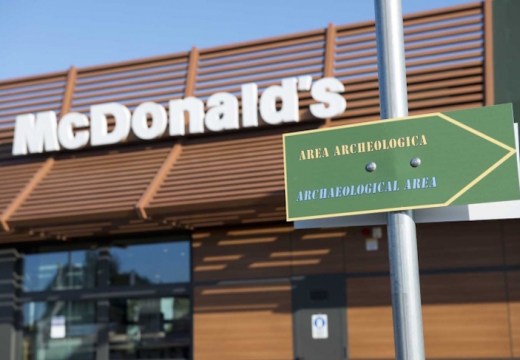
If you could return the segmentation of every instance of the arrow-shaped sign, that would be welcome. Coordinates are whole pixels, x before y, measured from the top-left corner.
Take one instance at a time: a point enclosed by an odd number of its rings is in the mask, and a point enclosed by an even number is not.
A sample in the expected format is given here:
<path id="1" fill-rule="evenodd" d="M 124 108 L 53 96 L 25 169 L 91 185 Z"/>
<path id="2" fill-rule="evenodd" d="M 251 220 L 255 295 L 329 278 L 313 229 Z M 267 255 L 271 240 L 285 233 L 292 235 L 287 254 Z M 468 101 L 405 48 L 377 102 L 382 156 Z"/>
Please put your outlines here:
<path id="1" fill-rule="evenodd" d="M 289 221 L 307 219 L 444 206 L 518 199 L 520 195 L 513 127 L 512 107 L 508 104 L 475 109 L 425 115 L 288 134 L 284 134 L 284 151 L 287 217 Z"/>

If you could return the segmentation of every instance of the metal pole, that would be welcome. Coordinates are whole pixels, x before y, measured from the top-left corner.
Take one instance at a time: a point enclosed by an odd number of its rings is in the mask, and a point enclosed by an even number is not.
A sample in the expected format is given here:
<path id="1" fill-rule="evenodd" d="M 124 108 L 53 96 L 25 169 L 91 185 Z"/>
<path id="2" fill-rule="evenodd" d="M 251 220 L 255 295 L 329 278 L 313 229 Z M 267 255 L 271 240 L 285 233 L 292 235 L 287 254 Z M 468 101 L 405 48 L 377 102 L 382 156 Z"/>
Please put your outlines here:
<path id="1" fill-rule="evenodd" d="M 389 212 L 387 216 L 392 299 L 396 360 L 424 360 L 424 349 L 418 261 L 415 223 L 411 211 Z M 402 13 L 400 0 L 375 0 L 375 5 L 378 54 L 378 68 L 382 119 L 408 116 L 408 110 Z"/>

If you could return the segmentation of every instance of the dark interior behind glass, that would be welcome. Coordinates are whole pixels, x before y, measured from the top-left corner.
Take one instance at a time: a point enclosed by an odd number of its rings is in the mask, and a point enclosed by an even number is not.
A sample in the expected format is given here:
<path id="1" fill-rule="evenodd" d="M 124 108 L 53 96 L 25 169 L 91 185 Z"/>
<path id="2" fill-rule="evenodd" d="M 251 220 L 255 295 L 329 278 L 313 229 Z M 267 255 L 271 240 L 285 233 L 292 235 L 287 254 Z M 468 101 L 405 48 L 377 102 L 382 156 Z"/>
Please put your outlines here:
<path id="1" fill-rule="evenodd" d="M 191 274 L 190 241 L 163 241 L 159 242 L 137 243 L 119 241 L 97 249 L 90 247 L 65 251 L 46 251 L 42 248 L 36 253 L 25 253 L 22 260 L 23 278 L 23 295 L 24 303 L 22 307 L 23 360 L 87 360 L 110 359 L 191 359 L 192 329 L 192 309 L 190 284 Z"/>

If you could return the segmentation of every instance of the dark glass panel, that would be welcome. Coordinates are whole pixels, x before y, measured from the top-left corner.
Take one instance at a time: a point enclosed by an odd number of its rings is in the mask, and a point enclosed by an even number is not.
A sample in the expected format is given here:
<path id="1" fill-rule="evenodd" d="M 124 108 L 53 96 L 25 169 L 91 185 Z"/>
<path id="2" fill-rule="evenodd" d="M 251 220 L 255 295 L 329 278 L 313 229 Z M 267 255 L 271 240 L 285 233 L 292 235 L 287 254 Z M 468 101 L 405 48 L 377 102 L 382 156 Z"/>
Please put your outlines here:
<path id="1" fill-rule="evenodd" d="M 109 338 L 111 359 L 189 359 L 191 328 L 190 300 L 186 297 L 167 297 L 165 298 L 137 299 L 115 299 L 110 302 L 110 327 Z"/>
<path id="2" fill-rule="evenodd" d="M 24 291 L 42 291 L 72 289 L 91 288 L 95 286 L 95 280 L 97 257 L 97 252 L 92 250 L 86 251 L 82 250 L 80 251 L 60 252 L 48 253 L 28 254 L 24 256 L 23 265 L 23 279 Z"/>
<path id="3" fill-rule="evenodd" d="M 97 328 L 96 323 L 95 303 L 83 301 L 69 302 L 58 301 L 54 302 L 34 302 L 23 304 L 23 358 L 29 360 L 95 360 Z"/>
<path id="4" fill-rule="evenodd" d="M 111 281 L 111 285 L 141 285 L 175 283 L 182 283 L 190 281 L 190 249 L 189 242 L 162 243 L 133 245 L 122 247 L 113 247 L 109 249 L 110 259 Z"/>

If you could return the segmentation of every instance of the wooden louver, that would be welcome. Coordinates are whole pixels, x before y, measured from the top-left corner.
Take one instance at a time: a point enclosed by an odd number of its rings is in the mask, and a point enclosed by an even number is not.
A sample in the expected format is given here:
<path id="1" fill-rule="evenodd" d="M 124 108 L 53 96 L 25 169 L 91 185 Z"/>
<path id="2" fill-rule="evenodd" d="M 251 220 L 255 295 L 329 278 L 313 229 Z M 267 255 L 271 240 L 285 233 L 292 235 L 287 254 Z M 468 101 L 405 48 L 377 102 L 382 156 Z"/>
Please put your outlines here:
<path id="1" fill-rule="evenodd" d="M 303 127 L 334 126 L 352 122 L 374 120 L 379 117 L 379 108 L 374 23 L 364 22 L 285 36 L 170 55 L 109 65 L 74 69 L 74 77 L 65 72 L 0 82 L 0 214 L 7 227 L 30 238 L 37 234 L 74 237 L 87 234 L 125 231 L 154 230 L 161 226 L 181 226 L 196 227 L 230 223 L 283 219 L 283 171 L 280 132 L 297 130 Z M 115 101 L 132 108 L 145 101 L 153 101 L 166 105 L 169 100 L 191 95 L 204 99 L 219 90 L 239 94 L 240 84 L 256 82 L 260 90 L 285 78 L 310 74 L 315 79 L 333 75 L 345 84 L 348 107 L 344 115 L 326 122 L 314 120 L 307 109 L 312 100 L 308 93 L 300 93 L 301 126 L 239 131 L 228 134 L 208 134 L 194 138 L 163 140 L 156 143 L 134 143 L 119 147 L 53 154 L 53 163 L 42 178 L 33 179 L 46 160 L 41 155 L 17 160 L 10 155 L 15 115 L 46 110 L 88 112 L 90 105 Z M 483 4 L 477 3 L 409 15 L 405 19 L 405 34 L 410 114 L 484 105 L 486 96 L 484 62 L 484 27 Z M 8 242 L 13 233 L 0 233 L 0 242 Z M 172 146 L 177 146 L 176 155 L 172 158 Z"/>

